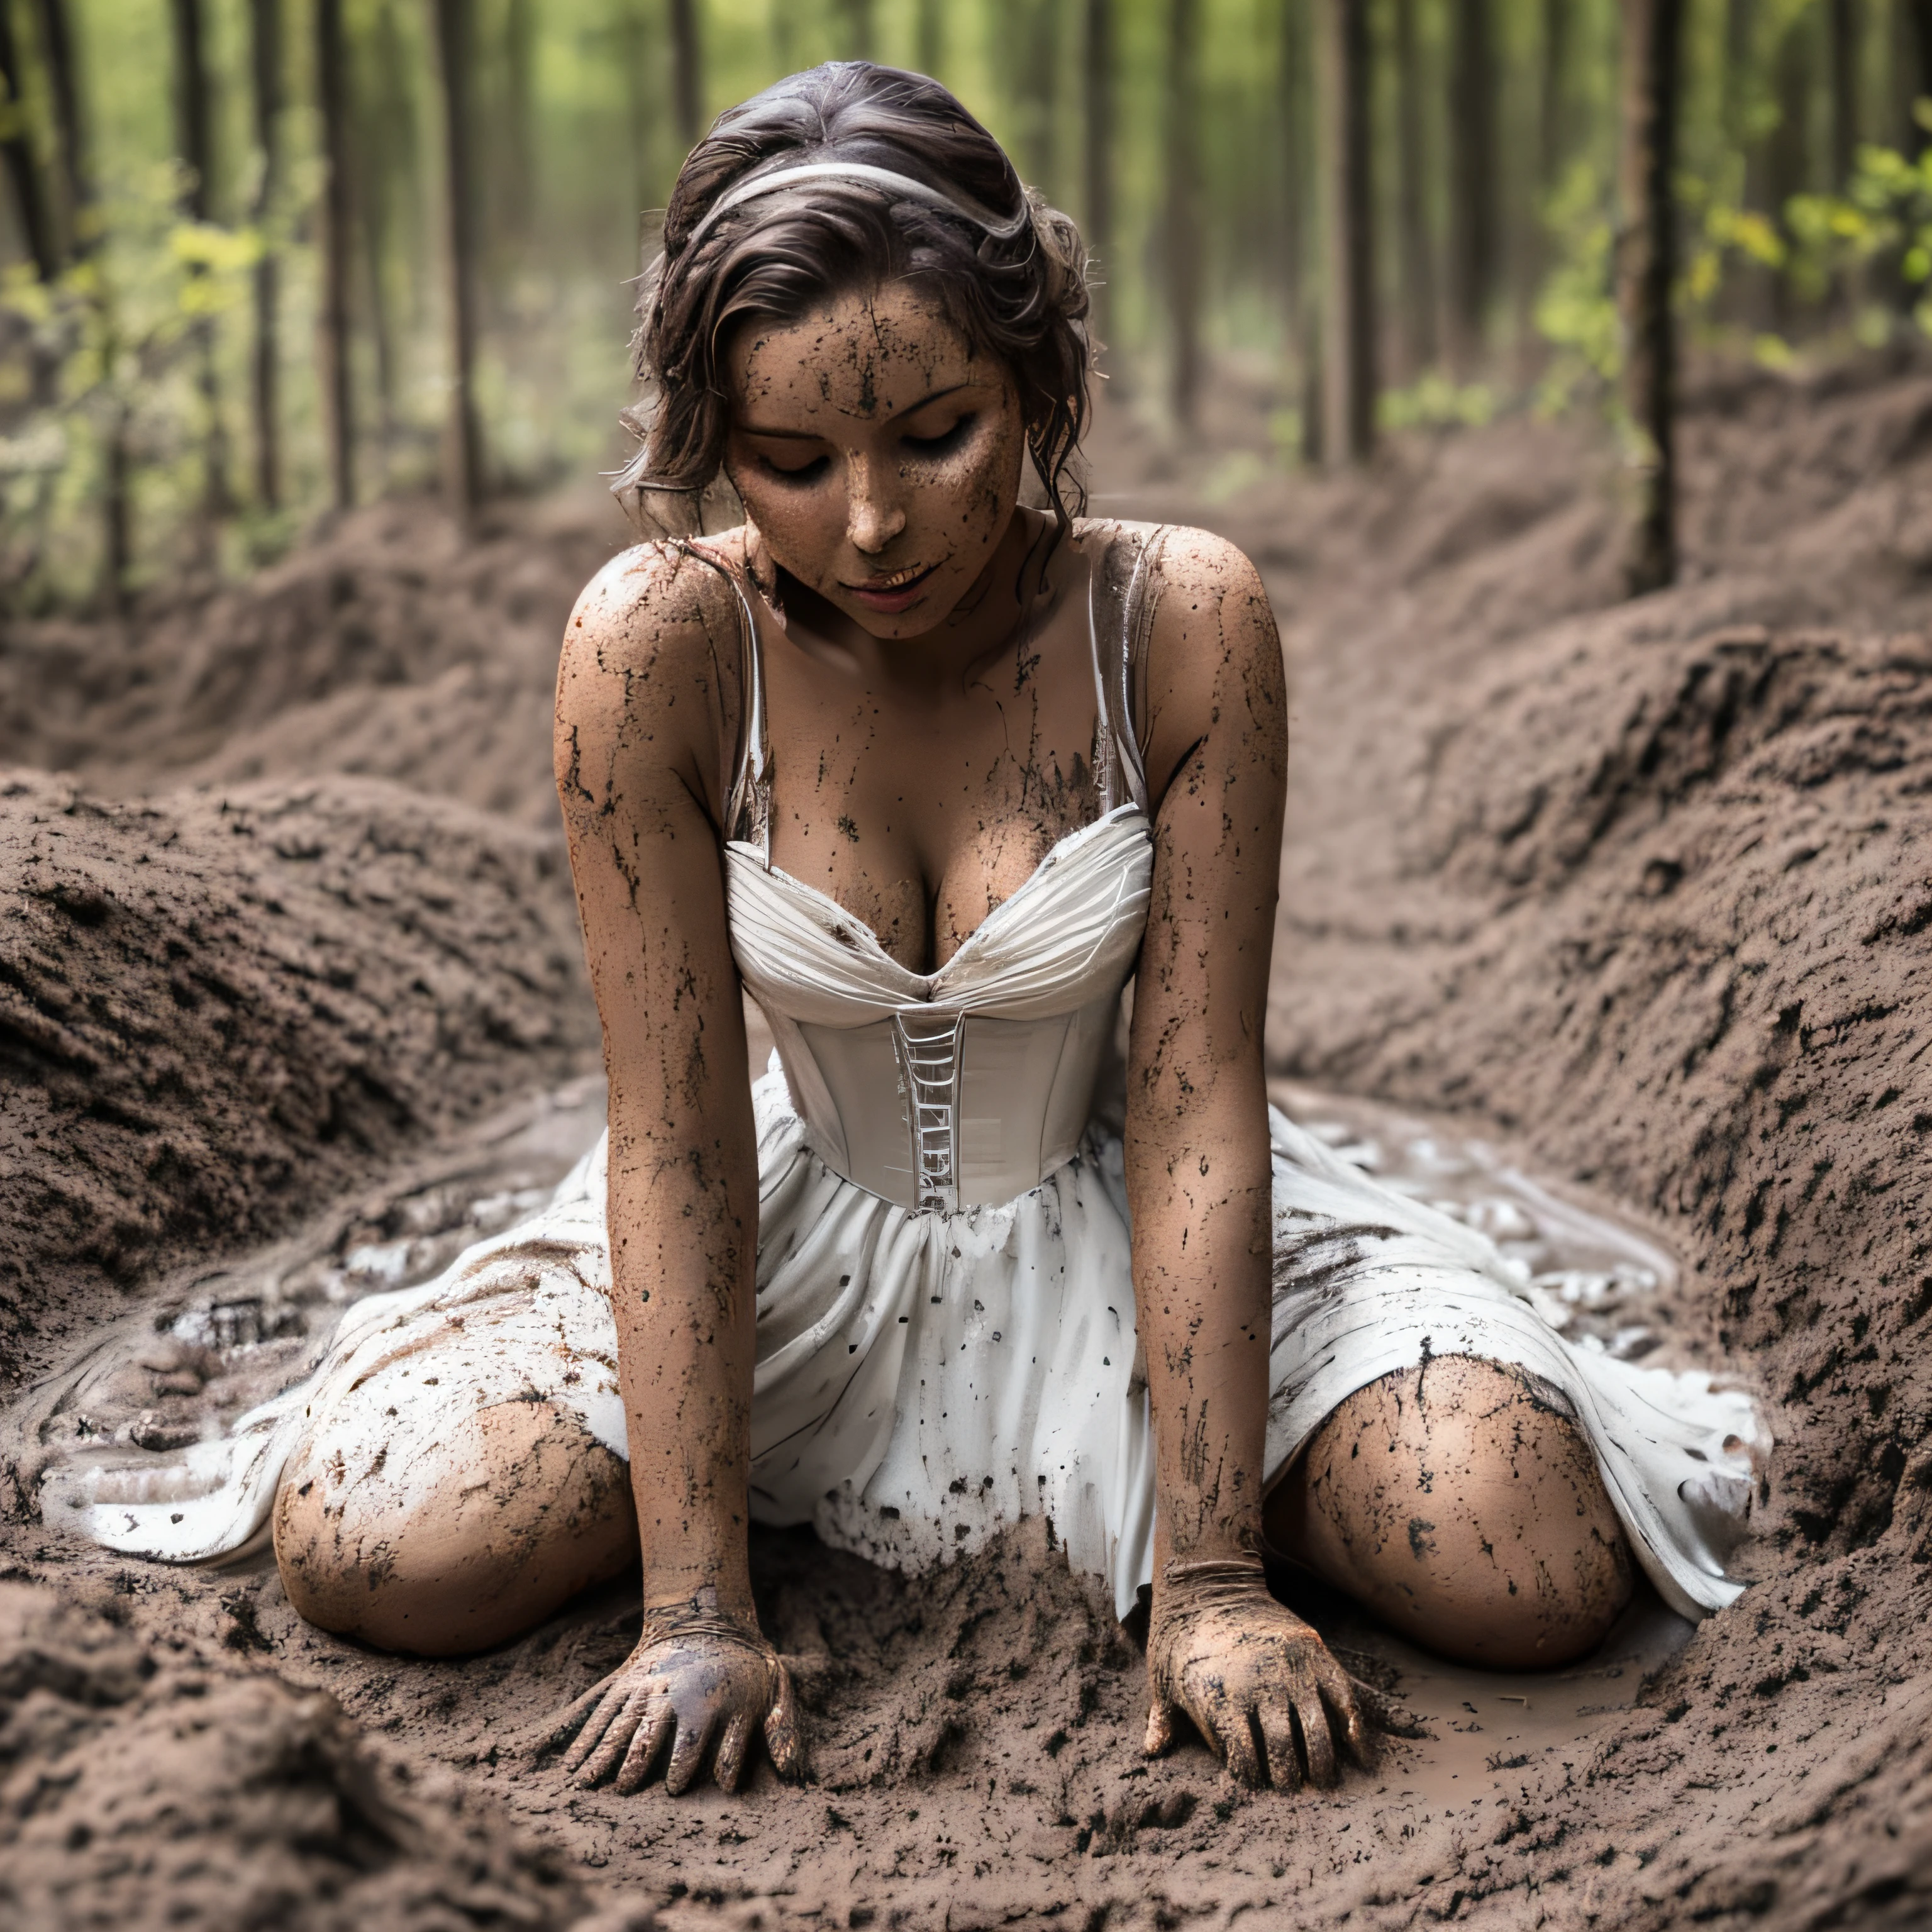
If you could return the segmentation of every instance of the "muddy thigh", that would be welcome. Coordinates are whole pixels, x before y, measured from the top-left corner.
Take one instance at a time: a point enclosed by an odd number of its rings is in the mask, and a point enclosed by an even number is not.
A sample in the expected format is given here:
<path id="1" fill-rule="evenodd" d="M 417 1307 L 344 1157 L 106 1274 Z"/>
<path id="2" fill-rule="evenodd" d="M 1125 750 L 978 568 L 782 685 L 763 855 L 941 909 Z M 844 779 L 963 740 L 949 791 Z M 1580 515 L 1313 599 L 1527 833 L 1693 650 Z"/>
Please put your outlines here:
<path id="1" fill-rule="evenodd" d="M 292 1459 L 278 1495 L 273 1524 L 277 1562 L 291 1604 L 310 1622 L 386 1649 L 424 1654 L 458 1654 L 486 1648 L 532 1627 L 580 1590 L 637 1562 L 638 1536 L 626 1466 L 590 1435 L 578 1418 L 542 1400 L 513 1400 L 480 1408 L 454 1403 L 434 1418 L 414 1417 L 406 1438 L 383 1433 L 380 1376 L 350 1400 L 373 1414 L 327 1418 Z"/>
<path id="2" fill-rule="evenodd" d="M 1555 1395 L 1516 1367 L 1456 1355 L 1388 1376 L 1350 1396 L 1330 1416 L 1267 1501 L 1266 1532 L 1275 1546 L 1304 1561 L 1403 1634 L 1448 1658 L 1493 1668 L 1538 1668 L 1564 1663 L 1596 1646 L 1630 1598 L 1633 1568 L 1629 1549 L 1586 1442 Z"/>

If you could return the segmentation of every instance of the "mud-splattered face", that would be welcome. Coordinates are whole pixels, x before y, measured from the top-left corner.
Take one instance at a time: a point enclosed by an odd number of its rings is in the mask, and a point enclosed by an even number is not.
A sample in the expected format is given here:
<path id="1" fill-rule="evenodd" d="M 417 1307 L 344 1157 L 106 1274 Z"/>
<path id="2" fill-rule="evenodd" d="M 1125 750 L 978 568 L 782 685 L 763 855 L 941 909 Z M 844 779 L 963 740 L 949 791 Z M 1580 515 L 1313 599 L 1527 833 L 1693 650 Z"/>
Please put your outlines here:
<path id="1" fill-rule="evenodd" d="M 725 357 L 733 413 L 725 458 L 727 470 L 772 561 L 875 637 L 891 640 L 922 635 L 944 620 L 985 571 L 1014 513 L 1026 441 L 1020 398 L 1009 372 L 988 356 L 977 355 L 937 305 L 903 286 L 832 299 L 802 321 L 780 327 L 754 322 L 742 328 Z"/>

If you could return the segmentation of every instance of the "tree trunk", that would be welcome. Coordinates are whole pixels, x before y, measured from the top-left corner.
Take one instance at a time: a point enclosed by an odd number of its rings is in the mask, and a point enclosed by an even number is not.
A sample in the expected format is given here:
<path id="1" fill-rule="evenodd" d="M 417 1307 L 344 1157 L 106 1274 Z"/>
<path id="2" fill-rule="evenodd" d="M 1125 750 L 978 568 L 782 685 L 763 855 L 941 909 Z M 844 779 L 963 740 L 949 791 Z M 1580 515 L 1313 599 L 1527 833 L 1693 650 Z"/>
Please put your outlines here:
<path id="1" fill-rule="evenodd" d="M 1320 462 L 1322 440 L 1319 364 L 1320 319 L 1316 310 L 1317 279 L 1310 274 L 1311 246 L 1319 224 L 1313 185 L 1316 173 L 1312 128 L 1314 91 L 1310 74 L 1310 0 L 1282 0 L 1279 26 L 1280 40 L 1277 80 L 1277 116 L 1282 137 L 1279 157 L 1282 172 L 1278 285 L 1288 358 L 1298 381 L 1296 400 L 1300 418 L 1300 456 L 1310 464 Z"/>
<path id="2" fill-rule="evenodd" d="M 1170 330 L 1169 404 L 1174 421 L 1184 433 L 1192 433 L 1197 423 L 1202 370 L 1201 321 L 1202 254 L 1201 232 L 1198 78 L 1201 0 L 1168 0 L 1166 96 L 1166 200 L 1163 254 Z"/>
<path id="3" fill-rule="evenodd" d="M 529 241 L 534 230 L 536 156 L 533 91 L 536 20 L 532 0 L 508 0 L 504 35 L 506 148 L 502 224 L 506 237 L 520 248 Z"/>
<path id="4" fill-rule="evenodd" d="M 1847 192 L 1853 175 L 1862 132 L 1858 68 L 1862 9 L 1856 0 L 1828 0 L 1826 29 L 1829 45 L 1829 75 L 1832 93 L 1832 119 L 1830 141 L 1831 192 L 1841 195 Z M 1836 292 L 1844 317 L 1848 320 L 1857 316 L 1864 302 L 1868 279 L 1861 265 L 1853 262 L 1844 267 Z"/>
<path id="5" fill-rule="evenodd" d="M 190 220 L 206 223 L 209 218 L 212 169 L 211 113 L 205 54 L 205 33 L 201 0 L 172 0 L 171 10 L 175 66 L 175 107 L 177 153 L 188 172 L 182 206 Z"/>
<path id="6" fill-rule="evenodd" d="M 467 524 L 482 495 L 482 446 L 473 391 L 477 309 L 477 248 L 472 104 L 476 48 L 473 0 L 435 0 L 437 55 L 442 99 L 445 142 L 444 250 L 448 330 L 450 394 L 443 448 L 444 490 L 451 512 Z"/>
<path id="7" fill-rule="evenodd" d="M 1637 445 L 1634 458 L 1635 490 L 1624 574 L 1630 594 L 1641 595 L 1673 582 L 1676 572 L 1674 446 L 1675 348 L 1672 297 L 1676 242 L 1673 178 L 1676 166 L 1685 0 L 1624 0 L 1620 181 L 1623 230 L 1619 238 L 1618 294 L 1625 345 L 1624 400 Z"/>
<path id="8" fill-rule="evenodd" d="M 40 41 L 53 108 L 67 261 L 76 261 L 92 256 L 100 239 L 94 205 L 94 187 L 76 44 L 66 0 L 39 0 Z M 101 502 L 103 544 L 102 594 L 109 608 L 118 612 L 125 608 L 133 554 L 130 407 L 114 384 L 118 333 L 111 284 L 104 275 L 97 278 L 89 295 L 101 336 L 100 358 L 106 376 Z"/>
<path id="9" fill-rule="evenodd" d="M 320 210 L 321 289 L 319 347 L 324 420 L 332 505 L 339 511 L 352 508 L 356 500 L 355 427 L 350 362 L 350 272 L 351 248 L 350 106 L 343 0 L 315 0 L 316 82 L 325 175 Z"/>
<path id="10" fill-rule="evenodd" d="M 1024 181 L 1046 189 L 1053 175 L 1058 126 L 1057 97 L 1060 66 L 1061 13 L 1057 0 L 1019 0 L 1001 10 L 1005 93 L 1014 126 L 1014 138 L 1009 144 Z"/>
<path id="11" fill-rule="evenodd" d="M 1450 288 L 1454 352 L 1464 374 L 1473 374 L 1481 361 L 1498 277 L 1499 242 L 1496 126 L 1499 89 L 1490 0 L 1457 0 L 1451 14 L 1452 44 L 1450 115 Z"/>
<path id="12" fill-rule="evenodd" d="M 262 245 L 254 278 L 255 333 L 253 361 L 257 497 L 263 508 L 278 509 L 281 502 L 279 414 L 278 260 L 268 237 L 280 176 L 280 122 L 284 105 L 284 55 L 280 0 L 250 0 L 253 97 L 256 140 L 260 160 L 251 216 Z"/>
<path id="13" fill-rule="evenodd" d="M 1932 0 L 1892 0 L 1890 25 L 1898 146 L 1903 154 L 1921 158 L 1932 143 L 1932 132 L 1917 117 L 1917 102 L 1932 98 Z M 1888 264 L 1888 293 L 1898 308 L 1907 317 L 1912 316 L 1926 293 L 1925 284 L 1906 279 L 1901 254 L 1894 254 Z"/>
<path id="14" fill-rule="evenodd" d="M 1755 35 L 1756 0 L 1726 0 L 1725 14 L 1725 53 L 1723 94 L 1724 134 L 1732 145 L 1742 147 L 1748 140 L 1746 116 L 1751 95 L 1750 82 Z"/>
<path id="15" fill-rule="evenodd" d="M 200 0 L 172 0 L 171 11 L 173 32 L 177 152 L 186 172 L 182 211 L 194 223 L 205 224 L 211 219 L 213 175 L 212 119 L 206 54 L 205 20 Z M 216 346 L 214 323 L 205 314 L 192 325 L 191 337 L 205 422 L 202 544 L 212 554 L 214 526 L 228 514 L 232 504 L 227 481 L 227 451 L 215 362 Z M 204 272 L 197 266 L 189 272 L 198 278 Z"/>
<path id="16" fill-rule="evenodd" d="M 940 0 L 918 0 L 915 34 L 915 57 L 919 70 L 930 78 L 938 79 L 944 60 L 944 10 Z M 777 0 L 781 10 L 788 4 L 788 0 Z"/>
<path id="17" fill-rule="evenodd" d="M 1801 15 L 1789 26 L 1773 58 L 1778 119 L 1767 144 L 1768 196 L 1774 222 L 1786 229 L 1787 205 L 1792 198 L 1812 188 L 1810 109 L 1816 55 L 1808 31 L 1810 22 Z M 1780 333 L 1789 333 L 1798 318 L 1796 293 L 1789 276 L 1779 273 L 1772 281 L 1773 321 Z"/>
<path id="18" fill-rule="evenodd" d="M 1907 64 L 1908 109 L 1918 100 L 1932 99 L 1932 0 L 1895 0 L 1906 30 L 1910 57 Z M 1907 152 L 1919 152 L 1932 142 L 1932 132 L 1912 118 L 1908 132 Z"/>
<path id="19" fill-rule="evenodd" d="M 133 556 L 131 500 L 132 470 L 130 406 L 118 395 L 112 399 L 106 441 L 104 482 L 102 505 L 105 555 L 104 572 L 106 600 L 110 608 L 117 613 L 124 610 L 128 604 Z"/>
<path id="20" fill-rule="evenodd" d="M 11 10 L 0 0 L 0 85 L 4 87 L 4 104 L 10 115 L 9 130 L 0 141 L 0 158 L 3 158 L 22 242 L 41 282 L 50 284 L 58 274 L 59 262 L 30 134 L 22 116 L 20 105 L 25 98 L 20 51 L 14 34 Z"/>
<path id="21" fill-rule="evenodd" d="M 1576 0 L 1544 0 L 1542 14 L 1543 56 L 1539 122 L 1540 170 L 1542 188 L 1546 196 L 1558 188 L 1574 146 L 1570 121 L 1569 84 Z"/>
<path id="22" fill-rule="evenodd" d="M 1526 232 L 1529 272 L 1520 292 L 1519 342 L 1526 377 L 1542 351 L 1536 314 L 1538 299 L 1561 252 L 1551 212 L 1577 146 L 1572 119 L 1571 76 L 1576 34 L 1574 0 L 1544 0 L 1541 15 L 1541 62 L 1537 107 L 1538 150 L 1536 192 L 1530 197 Z"/>
<path id="23" fill-rule="evenodd" d="M 1377 385 L 1372 182 L 1371 172 L 1370 0 L 1316 0 L 1315 46 L 1320 148 L 1318 172 L 1323 192 L 1322 448 L 1330 464 L 1362 461 L 1373 448 Z"/>
<path id="24" fill-rule="evenodd" d="M 1114 270 L 1112 258 L 1114 224 L 1114 147 L 1116 112 L 1117 64 L 1115 0 L 1086 0 L 1082 60 L 1084 203 L 1084 240 L 1098 271 L 1090 286 L 1090 332 L 1096 343 L 1104 342 L 1110 320 L 1108 282 Z"/>
<path id="25" fill-rule="evenodd" d="M 1854 0 L 1828 0 L 1827 17 L 1832 104 L 1832 192 L 1841 194 L 1851 178 L 1859 135 L 1858 99 L 1858 22 Z"/>
<path id="26" fill-rule="evenodd" d="M 659 50 L 642 0 L 621 0 L 616 30 L 620 49 L 634 210 L 641 232 L 644 213 L 660 199 L 653 188 L 656 177 L 653 124 L 658 118 L 653 112 L 652 76 L 653 58 Z M 790 15 L 783 15 L 785 24 L 774 29 L 788 44 L 792 35 Z M 782 62 L 790 66 L 789 45 L 780 47 Z M 781 10 L 787 0 L 778 0 Z"/>
<path id="27" fill-rule="evenodd" d="M 98 239 L 93 212 L 94 190 L 87 130 L 81 109 L 76 53 L 67 0 L 40 0 L 39 19 L 40 48 L 46 63 L 55 120 L 65 260 L 73 262 L 92 253 Z"/>
<path id="28" fill-rule="evenodd" d="M 1739 206 L 1745 210 L 1768 216 L 1774 226 L 1777 210 L 1770 197 L 1767 142 L 1753 119 L 1762 85 L 1758 43 L 1761 0 L 1726 0 L 1723 108 L 1724 138 L 1744 158 Z M 1725 320 L 1754 335 L 1772 328 L 1774 322 L 1777 272 L 1754 261 L 1738 260 L 1725 274 L 1718 297 L 1718 312 Z"/>
<path id="29" fill-rule="evenodd" d="M 350 42 L 346 75 L 350 172 L 346 206 L 352 210 L 367 303 L 380 447 L 386 461 L 394 443 L 398 373 L 394 309 L 399 208 L 418 208 L 421 198 L 416 190 L 419 158 L 416 112 L 408 50 L 398 19 L 398 0 L 376 0 L 362 32 Z"/>
<path id="30" fill-rule="evenodd" d="M 679 163 L 696 146 L 700 135 L 701 58 L 696 0 L 669 0 L 669 22 L 671 40 L 674 111 L 677 136 L 682 150 Z"/>
<path id="31" fill-rule="evenodd" d="M 1417 28 L 1418 0 L 1396 0 L 1395 34 L 1397 80 L 1399 219 L 1400 225 L 1403 344 L 1408 375 L 1412 381 L 1432 367 L 1437 359 L 1438 296 L 1433 244 L 1426 206 L 1425 179 L 1426 122 Z"/>

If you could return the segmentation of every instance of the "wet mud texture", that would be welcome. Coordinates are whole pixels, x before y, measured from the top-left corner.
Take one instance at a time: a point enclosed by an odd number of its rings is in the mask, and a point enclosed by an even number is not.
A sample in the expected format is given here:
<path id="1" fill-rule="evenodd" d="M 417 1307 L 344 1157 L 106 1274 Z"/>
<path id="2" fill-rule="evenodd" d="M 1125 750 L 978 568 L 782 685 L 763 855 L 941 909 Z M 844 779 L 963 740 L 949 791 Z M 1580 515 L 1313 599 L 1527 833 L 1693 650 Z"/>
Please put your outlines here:
<path id="1" fill-rule="evenodd" d="M 414 1142 L 531 1082 L 578 1066 L 596 1050 L 561 839 L 372 780 L 334 778 L 107 803 L 61 778 L 0 771 L 0 1367 L 18 1375 L 104 1304 L 97 1298 L 263 1238 L 391 1161 Z"/>
<path id="2" fill-rule="evenodd" d="M 192 1657 L 158 1650 L 110 1620 L 120 1607 L 110 1592 L 98 1614 L 34 1586 L 0 1582 L 0 1913 L 19 1926 L 224 1924 L 332 1932 L 371 1926 L 430 1932 L 484 1924 L 596 1932 L 648 1932 L 648 1915 L 599 1906 L 556 1854 L 535 1854 L 505 1838 L 497 1808 L 446 1772 L 422 1774 L 405 1760 L 373 1748 L 326 1691 L 298 1689 L 268 1672 L 205 1669 Z"/>
<path id="3" fill-rule="evenodd" d="M 1296 734 L 1270 1054 L 1275 1072 L 1460 1118 L 1647 1213 L 1693 1264 L 1683 1325 L 1760 1384 L 1781 1439 L 1742 1601 L 1525 1748 L 1476 1690 L 1331 1793 L 1238 1795 L 1196 1744 L 1147 1763 L 1143 1660 L 1032 1526 L 956 1568 L 908 1584 L 790 1534 L 754 1540 L 760 1609 L 812 1721 L 814 1784 L 783 1790 L 761 1762 L 744 1795 L 579 1792 L 536 1748 L 557 1710 L 624 1658 L 640 1628 L 634 1599 L 614 1585 L 489 1658 L 434 1664 L 385 1658 L 301 1625 L 268 1569 L 179 1575 L 80 1550 L 31 1520 L 3 1530 L 14 1576 L 68 1599 L 113 1600 L 130 1642 L 224 1687 L 277 1680 L 334 1696 L 368 1750 L 502 1807 L 502 1857 L 542 1861 L 656 1909 L 667 1927 L 1300 1925 L 1812 1928 L 1918 1925 L 1932 1912 L 1932 1453 L 1926 1146 L 1932 1136 L 1927 834 L 1932 832 L 1932 378 L 1898 367 L 1803 386 L 1765 376 L 1693 385 L 1685 446 L 1687 580 L 1639 604 L 1617 603 L 1610 462 L 1570 433 L 1520 423 L 1399 447 L 1365 477 L 1268 482 L 1235 446 L 1266 413 L 1235 386 L 1216 400 L 1219 452 L 1172 460 L 1117 416 L 1095 452 L 1101 511 L 1208 521 L 1249 548 L 1265 572 L 1290 652 Z M 22 1216 L 21 1369 L 44 1367 L 129 1288 L 74 1267 Z M 387 686 L 347 666 L 314 704 L 393 722 L 387 777 L 434 792 L 459 764 L 426 724 L 416 772 L 404 742 L 443 664 L 408 662 Z M 91 1852 L 56 1832 L 23 1842 L 8 1810 L 0 1876 L 79 1885 Z M 84 1082 L 46 1102 L 42 1184 L 83 1172 Z M 526 763 L 499 760 L 503 822 L 543 823 L 542 716 Z M 146 1001 L 165 983 L 141 929 L 99 998 Z M 131 723 L 128 785 L 169 782 L 164 719 Z M 1360 1675 L 1376 1669 L 1377 1640 L 1330 1602 L 1305 1605 Z M 210 1063 L 208 1090 L 256 1094 L 280 1048 Z M 127 1197 L 166 1224 L 176 1181 L 130 1167 Z M 154 1886 L 122 1923 L 160 1923 L 188 1885 Z M 1460 1784 L 1416 1768 L 1454 1744 L 1484 1774 Z M 9 1762 L 9 1794 L 57 1762 L 51 1742 Z M 512 1045 L 479 1060 L 499 1082 L 542 1056 Z M 289 1197 L 334 1185 L 326 1148 Z M 10 862 L 8 912 L 41 905 Z M 76 699 L 75 742 L 112 710 Z M 236 914 L 236 945 L 273 916 Z M 211 1905 L 181 1923 L 241 1924 Z M 464 676 L 495 679 L 481 642 Z M 273 706 L 238 736 L 279 729 Z M 550 938 L 574 947 L 564 904 Z"/>

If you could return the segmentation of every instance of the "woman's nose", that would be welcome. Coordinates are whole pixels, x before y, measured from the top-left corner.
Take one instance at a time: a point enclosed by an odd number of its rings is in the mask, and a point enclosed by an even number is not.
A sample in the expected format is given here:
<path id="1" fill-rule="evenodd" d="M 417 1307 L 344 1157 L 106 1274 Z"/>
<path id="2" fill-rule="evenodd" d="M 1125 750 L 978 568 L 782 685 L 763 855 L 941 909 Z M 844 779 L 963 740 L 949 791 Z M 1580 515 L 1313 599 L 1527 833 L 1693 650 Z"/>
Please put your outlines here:
<path id="1" fill-rule="evenodd" d="M 850 464 L 847 534 L 854 549 L 870 556 L 882 550 L 905 528 L 907 518 L 886 476 L 880 474 L 878 466 L 862 460 Z"/>

